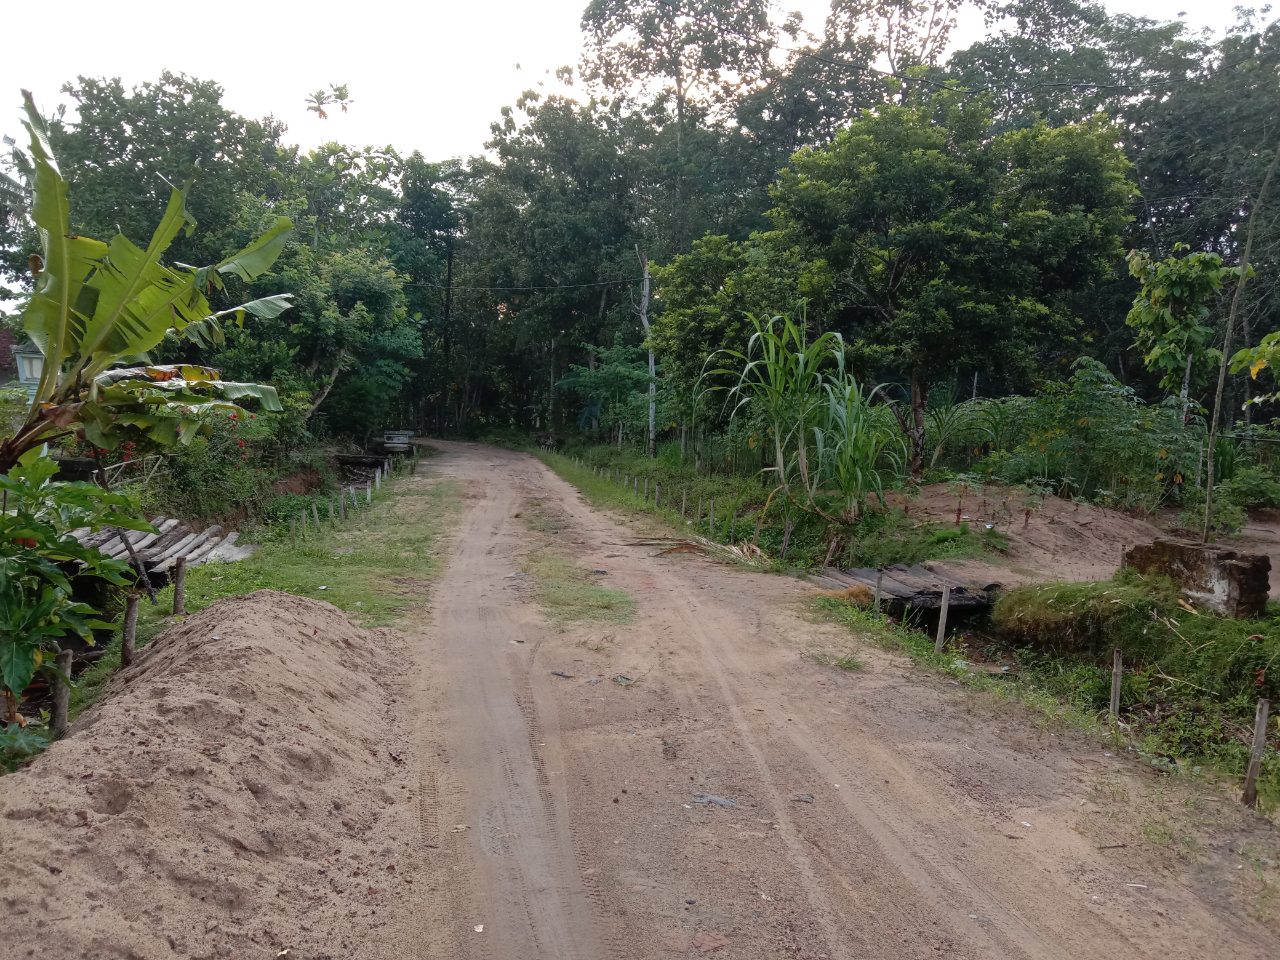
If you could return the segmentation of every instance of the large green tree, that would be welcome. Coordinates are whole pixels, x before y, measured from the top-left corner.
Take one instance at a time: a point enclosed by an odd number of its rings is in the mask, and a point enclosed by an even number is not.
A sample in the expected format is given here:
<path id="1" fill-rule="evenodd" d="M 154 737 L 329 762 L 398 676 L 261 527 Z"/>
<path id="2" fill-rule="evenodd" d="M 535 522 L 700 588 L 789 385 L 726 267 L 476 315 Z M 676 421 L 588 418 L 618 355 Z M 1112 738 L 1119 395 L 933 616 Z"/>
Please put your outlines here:
<path id="1" fill-rule="evenodd" d="M 990 112 L 981 100 L 956 94 L 915 106 L 886 108 L 857 120 L 825 148 L 800 150 L 779 177 L 774 215 L 781 234 L 832 271 L 832 305 L 828 322 L 869 348 L 884 366 L 902 372 L 909 400 L 899 421 L 912 446 L 912 474 L 919 475 L 923 467 L 926 399 L 933 384 L 980 365 L 1012 387 L 1033 377 L 1047 347 L 1071 335 L 1076 325 L 1066 295 L 1103 277 L 1118 250 L 1132 184 L 1113 129 L 1101 120 L 1053 129 L 1043 125 L 990 137 Z"/>

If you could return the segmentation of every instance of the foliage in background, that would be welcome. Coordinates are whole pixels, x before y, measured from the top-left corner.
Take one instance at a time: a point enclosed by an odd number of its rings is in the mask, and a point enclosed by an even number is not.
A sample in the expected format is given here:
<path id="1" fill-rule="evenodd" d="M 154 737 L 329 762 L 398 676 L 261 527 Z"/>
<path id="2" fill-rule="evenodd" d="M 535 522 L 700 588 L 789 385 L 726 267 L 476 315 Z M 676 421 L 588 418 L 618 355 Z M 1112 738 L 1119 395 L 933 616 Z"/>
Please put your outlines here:
<path id="1" fill-rule="evenodd" d="M 1168 390 L 1178 389 L 1185 417 L 1191 389 L 1203 387 L 1221 359 L 1221 351 L 1208 347 L 1214 331 L 1204 323 L 1210 313 L 1208 302 L 1230 278 L 1239 277 L 1239 268 L 1224 267 L 1220 254 L 1197 252 L 1178 257 L 1188 248 L 1185 244 L 1175 244 L 1173 257 L 1157 262 L 1146 254 L 1136 250 L 1129 253 L 1129 270 L 1143 284 L 1125 321 L 1137 331 L 1135 344 L 1148 368 L 1161 374 L 1160 386 Z"/>

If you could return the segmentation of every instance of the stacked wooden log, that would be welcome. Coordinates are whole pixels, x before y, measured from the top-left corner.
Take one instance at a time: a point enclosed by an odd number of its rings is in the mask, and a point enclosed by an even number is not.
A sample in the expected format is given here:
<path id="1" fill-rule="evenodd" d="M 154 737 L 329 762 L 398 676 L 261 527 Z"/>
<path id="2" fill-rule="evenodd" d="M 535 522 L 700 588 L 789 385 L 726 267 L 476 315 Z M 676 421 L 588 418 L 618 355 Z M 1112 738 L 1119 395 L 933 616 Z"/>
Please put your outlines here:
<path id="1" fill-rule="evenodd" d="M 882 609 L 898 615 L 907 610 L 935 610 L 940 609 L 943 589 L 950 588 L 949 607 L 976 610 L 990 607 L 1000 587 L 999 583 L 979 583 L 963 580 L 934 566 L 894 564 L 883 568 L 854 568 L 843 570 L 831 567 L 823 568 L 822 572 L 808 575 L 810 580 L 830 589 L 846 589 L 860 584 L 874 593 L 879 578 Z"/>
<path id="2" fill-rule="evenodd" d="M 166 575 L 179 558 L 185 557 L 188 569 L 213 559 L 238 560 L 247 555 L 246 550 L 234 546 L 239 536 L 238 531 L 222 535 L 222 527 L 215 524 L 198 533 L 179 520 L 160 516 L 150 520 L 159 533 L 148 533 L 108 527 L 92 533 L 85 527 L 71 533 L 83 546 L 92 547 L 113 558 L 129 559 L 129 543 L 150 575 Z"/>

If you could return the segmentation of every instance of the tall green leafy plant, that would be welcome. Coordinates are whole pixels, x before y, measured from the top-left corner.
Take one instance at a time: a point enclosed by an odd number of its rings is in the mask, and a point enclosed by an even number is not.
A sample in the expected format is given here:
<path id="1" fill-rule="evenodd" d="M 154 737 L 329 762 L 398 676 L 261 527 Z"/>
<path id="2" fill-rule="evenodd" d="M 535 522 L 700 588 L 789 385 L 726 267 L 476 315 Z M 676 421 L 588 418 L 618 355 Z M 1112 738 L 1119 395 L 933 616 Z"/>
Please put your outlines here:
<path id="1" fill-rule="evenodd" d="M 110 629 L 89 605 L 72 600 L 72 577 L 92 575 L 121 586 L 129 582 L 127 563 L 81 545 L 70 533 L 77 527 L 97 528 L 105 524 L 132 530 L 151 530 L 151 525 L 135 517 L 130 498 L 87 483 L 61 483 L 50 480 L 59 467 L 39 450 L 28 451 L 0 482 L 5 508 L 0 515 L 0 689 L 3 693 L 5 724 L 24 722 L 18 710 L 22 693 L 38 671 L 54 674 L 53 657 L 60 649 L 60 639 L 74 633 L 93 643 L 93 629 Z"/>
<path id="2" fill-rule="evenodd" d="M 747 407 L 767 424 L 774 446 L 774 467 L 778 488 L 793 502 L 803 507 L 811 505 L 821 477 L 820 460 L 814 456 L 812 428 L 817 424 L 824 401 L 824 362 L 843 360 L 843 341 L 838 333 L 828 332 L 809 343 L 802 316 L 799 324 L 789 314 L 765 318 L 749 315 L 747 319 L 754 329 L 744 353 L 729 349 L 724 354 L 742 363 L 737 382 L 731 389 L 731 397 L 735 398 L 734 414 Z M 799 485 L 801 499 L 797 499 L 794 486 Z"/>
<path id="3" fill-rule="evenodd" d="M 1221 351 L 1209 347 L 1214 331 L 1204 322 L 1210 314 L 1208 303 L 1226 281 L 1239 275 L 1239 267 L 1224 267 L 1218 253 L 1197 252 L 1181 257 L 1176 255 L 1188 249 L 1187 244 L 1175 244 L 1175 255 L 1163 261 L 1155 261 L 1142 251 L 1131 251 L 1128 258 L 1130 273 L 1143 283 L 1125 322 L 1136 331 L 1135 345 L 1142 353 L 1147 368 L 1161 374 L 1160 385 L 1170 390 L 1178 388 L 1185 420 L 1190 406 L 1189 392 L 1192 388 L 1205 385 L 1213 369 L 1221 361 Z"/>
<path id="4" fill-rule="evenodd" d="M 895 434 L 890 420 L 878 414 L 888 408 L 871 406 L 869 397 L 875 395 L 876 389 L 865 395 L 861 386 L 851 374 L 830 378 L 824 386 L 826 397 L 820 424 L 813 428 L 815 446 L 818 450 L 824 485 L 838 490 L 843 500 L 843 519 L 847 524 L 855 521 L 867 500 L 873 494 L 882 501 L 886 482 L 901 474 L 904 468 L 902 453 L 905 445 Z"/>
<path id="5" fill-rule="evenodd" d="M 249 281 L 266 272 L 277 258 L 293 225 L 284 216 L 257 240 L 236 254 L 210 266 L 164 265 L 161 258 L 184 227 L 189 236 L 196 225 L 185 204 L 190 185 L 173 189 L 164 215 L 145 250 L 119 234 L 108 243 L 70 233 L 68 189 L 49 144 L 48 130 L 29 92 L 24 91 L 30 147 L 31 216 L 41 241 L 41 254 L 31 260 L 36 283 L 24 313 L 24 328 L 46 357 L 29 415 L 16 433 L 0 442 L 0 473 L 7 473 L 24 454 L 71 429 L 81 429 L 96 445 L 110 449 L 126 437 L 143 435 L 164 443 L 190 438 L 201 426 L 200 415 L 214 405 L 254 396 L 268 409 L 280 409 L 272 386 L 222 381 L 217 370 L 194 366 L 142 366 L 113 370 L 121 361 L 144 356 L 168 335 L 218 339 L 225 317 L 241 322 L 246 312 L 265 317 L 277 317 L 290 305 L 287 295 L 267 297 L 215 314 L 205 295 L 224 288 L 227 276 Z"/>

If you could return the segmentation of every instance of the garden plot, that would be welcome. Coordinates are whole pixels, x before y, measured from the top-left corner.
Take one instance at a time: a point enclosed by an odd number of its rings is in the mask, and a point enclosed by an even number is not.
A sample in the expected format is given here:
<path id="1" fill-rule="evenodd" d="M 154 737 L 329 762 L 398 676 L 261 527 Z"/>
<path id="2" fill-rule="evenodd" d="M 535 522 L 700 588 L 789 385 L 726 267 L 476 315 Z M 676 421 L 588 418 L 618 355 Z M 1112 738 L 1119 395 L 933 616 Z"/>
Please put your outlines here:
<path id="1" fill-rule="evenodd" d="M 1109 579 L 1119 566 L 1122 547 L 1145 543 L 1167 535 L 1153 524 L 1108 508 L 1045 496 L 1042 503 L 1029 512 L 1003 487 L 995 485 L 960 494 L 947 483 L 921 486 L 919 498 L 905 499 L 895 491 L 885 495 L 888 505 L 897 509 L 908 508 L 908 515 L 922 523 L 967 523 L 981 531 L 989 523 L 1008 539 L 1007 555 L 982 561 L 947 561 L 963 581 L 999 582 L 1008 585 L 1039 580 L 1088 581 Z"/>

